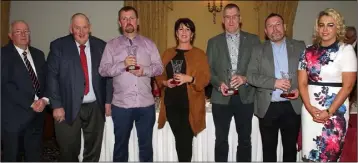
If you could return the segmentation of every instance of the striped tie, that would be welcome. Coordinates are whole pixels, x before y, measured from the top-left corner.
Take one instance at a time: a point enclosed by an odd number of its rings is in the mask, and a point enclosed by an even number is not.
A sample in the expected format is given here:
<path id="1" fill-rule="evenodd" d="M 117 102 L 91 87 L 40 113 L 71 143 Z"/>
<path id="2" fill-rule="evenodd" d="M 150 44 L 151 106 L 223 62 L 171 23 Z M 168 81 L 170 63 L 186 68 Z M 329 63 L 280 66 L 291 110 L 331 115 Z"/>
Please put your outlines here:
<path id="1" fill-rule="evenodd" d="M 40 91 L 40 85 L 35 73 L 27 57 L 27 52 L 25 51 L 21 54 L 23 54 L 25 63 L 31 79 L 32 80 L 32 84 L 37 96 L 39 97 Z"/>

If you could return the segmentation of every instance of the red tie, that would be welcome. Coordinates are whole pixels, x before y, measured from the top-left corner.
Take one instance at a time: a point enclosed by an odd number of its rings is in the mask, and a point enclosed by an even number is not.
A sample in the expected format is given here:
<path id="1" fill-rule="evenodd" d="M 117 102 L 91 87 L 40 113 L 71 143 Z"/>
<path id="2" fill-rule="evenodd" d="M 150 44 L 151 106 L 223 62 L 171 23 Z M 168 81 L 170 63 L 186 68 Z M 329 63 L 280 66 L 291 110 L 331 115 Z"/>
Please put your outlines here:
<path id="1" fill-rule="evenodd" d="M 89 91 L 89 82 L 88 69 L 86 56 L 85 51 L 85 47 L 87 46 L 83 45 L 78 46 L 80 47 L 80 54 L 81 64 L 83 69 L 85 80 L 85 85 L 84 94 L 87 95 Z"/>

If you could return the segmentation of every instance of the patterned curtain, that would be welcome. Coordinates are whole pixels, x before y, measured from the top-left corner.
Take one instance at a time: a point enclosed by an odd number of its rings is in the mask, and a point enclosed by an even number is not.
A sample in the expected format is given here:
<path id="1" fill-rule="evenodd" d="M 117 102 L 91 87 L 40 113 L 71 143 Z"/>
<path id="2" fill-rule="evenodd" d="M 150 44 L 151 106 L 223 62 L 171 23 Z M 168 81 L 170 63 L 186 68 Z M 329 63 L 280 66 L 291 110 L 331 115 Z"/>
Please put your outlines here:
<path id="1" fill-rule="evenodd" d="M 10 8 L 10 2 L 12 1 L 1 1 L 1 46 L 3 46 L 8 43 L 9 39 L 8 37 L 9 27 Z"/>
<path id="2" fill-rule="evenodd" d="M 258 29 L 258 33 L 261 40 L 265 40 L 265 35 L 264 31 L 265 25 L 265 20 L 268 15 L 272 13 L 276 13 L 281 15 L 284 19 L 284 21 L 286 25 L 286 35 L 288 38 L 292 38 L 293 34 L 293 26 L 295 18 L 297 8 L 298 4 L 298 1 L 284 1 L 280 0 L 282 1 L 256 1 L 256 7 L 255 9 L 258 14 L 257 13 Z"/>
<path id="3" fill-rule="evenodd" d="M 160 53 L 161 55 L 167 47 L 167 15 L 168 11 L 172 10 L 172 1 L 142 1 L 136 0 L 130 1 L 126 0 L 125 2 L 124 0 L 124 6 L 133 6 L 138 11 L 139 19 L 139 32 L 140 34 L 149 38 L 154 41 L 154 42 L 157 46 Z"/>

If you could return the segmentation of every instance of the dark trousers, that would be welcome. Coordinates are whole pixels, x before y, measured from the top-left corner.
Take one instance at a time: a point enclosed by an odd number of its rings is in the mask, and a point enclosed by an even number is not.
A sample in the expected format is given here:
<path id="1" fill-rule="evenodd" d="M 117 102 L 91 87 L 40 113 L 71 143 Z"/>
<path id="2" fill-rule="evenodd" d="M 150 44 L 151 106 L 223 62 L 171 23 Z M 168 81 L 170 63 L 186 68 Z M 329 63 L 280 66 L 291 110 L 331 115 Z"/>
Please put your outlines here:
<path id="1" fill-rule="evenodd" d="M 84 141 L 83 162 L 98 162 L 100 157 L 102 142 L 104 126 L 104 117 L 101 111 L 96 102 L 82 104 L 79 112 L 76 118 L 72 124 L 68 124 L 64 121 L 60 122 L 55 121 L 55 126 L 56 138 L 60 148 L 60 155 L 59 162 L 79 162 L 78 157 L 80 153 L 81 145 L 81 128 L 83 131 Z"/>
<path id="2" fill-rule="evenodd" d="M 229 151 L 228 136 L 230 127 L 230 123 L 233 116 L 234 116 L 236 126 L 236 130 L 238 135 L 238 143 L 236 157 L 237 162 L 251 162 L 251 132 L 252 128 L 253 108 L 253 104 L 243 104 L 239 96 L 237 95 L 231 97 L 229 105 L 214 104 L 212 106 L 212 111 L 215 128 L 215 133 L 216 137 L 215 144 L 215 162 L 228 162 L 228 149 Z"/>
<path id="3" fill-rule="evenodd" d="M 153 105 L 147 107 L 133 108 L 122 108 L 112 105 L 112 117 L 114 125 L 115 142 L 114 146 L 113 159 L 114 162 L 128 162 L 128 147 L 130 135 L 133 127 L 133 123 L 135 122 L 137 133 L 139 148 L 139 160 L 142 162 L 153 162 L 153 148 L 152 141 L 153 129 L 155 121 L 156 114 L 155 113 L 155 106 Z"/>
<path id="4" fill-rule="evenodd" d="M 300 126 L 300 115 L 297 115 L 293 109 L 291 102 L 287 101 L 283 102 L 271 102 L 267 111 L 264 118 L 259 118 L 259 126 L 262 140 L 263 152 L 263 162 L 277 162 L 277 154 L 278 132 L 280 129 L 282 138 L 283 152 L 283 162 L 296 162 L 297 149 L 296 146 L 297 139 Z"/>
<path id="5" fill-rule="evenodd" d="M 173 133 L 175 138 L 176 149 L 179 163 L 180 162 L 191 162 L 192 158 L 192 145 L 193 137 L 194 135 L 190 125 L 189 118 L 189 109 L 188 107 L 184 108 L 179 106 L 166 106 L 166 116 Z"/>
<path id="6" fill-rule="evenodd" d="M 10 131 L 5 128 L 1 130 L 3 130 L 2 136 L 3 146 L 3 160 L 1 161 L 8 162 L 13 162 L 22 161 L 20 155 L 19 151 L 24 151 L 25 155 L 24 161 L 29 162 L 41 162 L 42 146 L 43 125 L 44 123 L 44 115 L 38 115 L 29 123 L 23 127 L 23 130 L 17 131 Z M 36 114 L 42 114 L 41 112 Z"/>

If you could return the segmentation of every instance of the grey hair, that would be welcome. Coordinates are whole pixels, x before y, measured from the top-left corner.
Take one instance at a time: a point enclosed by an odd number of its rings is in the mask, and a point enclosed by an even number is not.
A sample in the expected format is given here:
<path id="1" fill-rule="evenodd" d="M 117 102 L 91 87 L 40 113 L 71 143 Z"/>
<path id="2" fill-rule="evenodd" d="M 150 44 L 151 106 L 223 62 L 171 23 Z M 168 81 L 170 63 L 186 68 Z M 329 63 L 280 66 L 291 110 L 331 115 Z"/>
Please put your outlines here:
<path id="1" fill-rule="evenodd" d="M 70 23 L 72 24 L 73 19 L 78 16 L 82 16 L 85 17 L 86 21 L 87 19 L 88 24 L 90 24 L 90 21 L 88 17 L 83 13 L 75 13 L 71 18 Z"/>
<path id="2" fill-rule="evenodd" d="M 15 20 L 13 21 L 12 21 L 9 27 L 9 33 L 12 33 L 13 32 L 12 29 L 15 24 L 19 23 L 23 23 L 27 25 L 29 29 L 29 26 L 27 22 L 23 20 Z"/>

